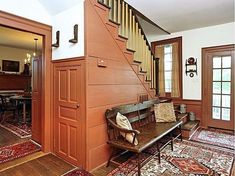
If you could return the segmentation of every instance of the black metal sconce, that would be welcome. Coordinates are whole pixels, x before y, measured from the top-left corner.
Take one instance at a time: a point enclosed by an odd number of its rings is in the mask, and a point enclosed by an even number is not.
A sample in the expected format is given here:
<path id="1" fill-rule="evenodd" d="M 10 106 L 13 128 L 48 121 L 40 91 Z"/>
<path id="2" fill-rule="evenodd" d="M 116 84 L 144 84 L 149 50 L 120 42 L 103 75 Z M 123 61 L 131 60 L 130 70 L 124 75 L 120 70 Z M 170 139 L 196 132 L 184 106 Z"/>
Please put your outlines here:
<path id="1" fill-rule="evenodd" d="M 78 41 L 78 25 L 76 25 L 78 24 L 74 25 L 74 29 L 73 34 L 74 32 L 74 38 L 69 40 L 70 43 L 77 43 Z"/>
<path id="2" fill-rule="evenodd" d="M 194 74 L 198 75 L 197 74 L 197 59 L 194 59 L 193 57 L 189 57 L 191 58 L 186 59 L 185 65 L 186 69 L 185 72 L 187 76 L 189 74 L 190 77 L 194 77 Z"/>
<path id="3" fill-rule="evenodd" d="M 52 44 L 52 47 L 59 47 L 60 41 L 60 31 L 57 31 L 56 34 L 56 43 Z"/>

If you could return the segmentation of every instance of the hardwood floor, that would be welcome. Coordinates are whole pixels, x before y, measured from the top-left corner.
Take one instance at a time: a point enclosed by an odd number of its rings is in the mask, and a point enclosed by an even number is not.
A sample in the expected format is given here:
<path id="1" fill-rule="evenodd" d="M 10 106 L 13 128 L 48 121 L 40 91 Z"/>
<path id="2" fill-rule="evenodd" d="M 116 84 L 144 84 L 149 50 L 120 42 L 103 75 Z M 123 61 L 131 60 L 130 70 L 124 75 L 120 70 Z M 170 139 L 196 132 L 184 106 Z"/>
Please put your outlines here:
<path id="1" fill-rule="evenodd" d="M 0 147 L 12 145 L 13 144 L 22 142 L 27 140 L 29 139 L 22 139 L 12 133 L 5 129 L 1 127 L 0 128 Z"/>
<path id="2" fill-rule="evenodd" d="M 74 168 L 75 167 L 71 165 L 57 157 L 51 154 L 49 154 L 38 158 L 19 165 L 1 172 L 0 171 L 0 176 L 59 176 L 65 173 Z"/>

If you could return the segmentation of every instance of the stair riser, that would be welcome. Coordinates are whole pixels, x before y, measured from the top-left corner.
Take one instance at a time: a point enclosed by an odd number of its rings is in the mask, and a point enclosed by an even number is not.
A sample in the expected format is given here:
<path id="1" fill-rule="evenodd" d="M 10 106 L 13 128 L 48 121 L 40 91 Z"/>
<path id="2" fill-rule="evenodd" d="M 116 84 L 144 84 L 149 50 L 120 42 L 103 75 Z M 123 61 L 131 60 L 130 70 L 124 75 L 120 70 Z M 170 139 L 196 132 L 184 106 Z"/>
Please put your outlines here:
<path id="1" fill-rule="evenodd" d="M 117 38 L 117 40 L 116 38 L 117 43 L 122 50 L 125 50 L 126 46 L 126 41 L 121 40 Z M 132 59 L 133 61 L 133 58 Z"/>
<path id="2" fill-rule="evenodd" d="M 183 138 L 188 139 L 192 138 L 191 137 L 197 129 L 199 126 L 199 124 L 192 129 L 190 131 L 186 130 L 182 130 L 182 134 Z"/>
<path id="3" fill-rule="evenodd" d="M 115 38 L 119 37 L 118 36 L 118 27 L 114 25 L 116 24 L 113 24 L 110 22 L 105 23 L 108 25 L 106 25 L 108 29 Z"/>
<path id="4" fill-rule="evenodd" d="M 103 21 L 105 18 L 106 23 L 108 21 L 107 17 L 109 14 L 109 10 L 103 6 L 99 4 L 95 4 L 95 8 L 99 15 L 100 15 Z"/>
<path id="5" fill-rule="evenodd" d="M 126 58 L 127 58 L 129 63 L 133 63 L 133 54 L 125 52 L 124 54 Z M 137 71 L 137 73 L 138 73 L 138 72 Z"/>
<path id="6" fill-rule="evenodd" d="M 136 74 L 137 73 L 139 72 L 139 66 L 135 65 L 132 65 L 132 67 Z"/>

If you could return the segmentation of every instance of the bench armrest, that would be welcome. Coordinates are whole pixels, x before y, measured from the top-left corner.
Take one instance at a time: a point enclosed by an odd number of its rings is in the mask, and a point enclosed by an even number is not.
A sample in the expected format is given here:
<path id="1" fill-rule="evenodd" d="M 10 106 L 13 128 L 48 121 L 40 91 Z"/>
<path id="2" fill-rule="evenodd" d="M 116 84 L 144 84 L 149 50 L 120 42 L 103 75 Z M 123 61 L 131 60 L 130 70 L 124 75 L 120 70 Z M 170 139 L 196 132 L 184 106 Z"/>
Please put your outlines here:
<path id="1" fill-rule="evenodd" d="M 130 130 L 123 128 L 122 128 L 117 125 L 111 120 L 108 119 L 109 124 L 114 128 L 119 131 L 125 133 L 134 133 L 134 135 L 137 135 L 141 133 L 137 130 L 133 130 L 135 129 L 132 130 Z"/>

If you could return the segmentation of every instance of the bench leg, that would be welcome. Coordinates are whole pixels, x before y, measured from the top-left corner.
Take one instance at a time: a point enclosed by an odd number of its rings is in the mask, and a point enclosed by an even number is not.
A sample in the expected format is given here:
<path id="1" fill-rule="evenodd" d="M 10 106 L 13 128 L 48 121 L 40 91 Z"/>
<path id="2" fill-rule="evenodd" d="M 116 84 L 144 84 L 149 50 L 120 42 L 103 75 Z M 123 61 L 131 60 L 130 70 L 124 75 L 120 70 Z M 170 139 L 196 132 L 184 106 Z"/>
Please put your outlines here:
<path id="1" fill-rule="evenodd" d="M 181 126 L 180 124 L 179 128 L 180 134 L 180 139 L 182 143 L 183 140 L 182 131 Z"/>
<path id="2" fill-rule="evenodd" d="M 141 163 L 140 158 L 140 154 L 138 152 L 137 156 L 138 170 L 138 176 L 141 176 L 141 164 L 140 161 Z"/>
<path id="3" fill-rule="evenodd" d="M 111 151 L 111 153 L 107 163 L 106 167 L 109 167 L 110 163 L 110 162 L 112 158 L 115 154 L 115 150 L 112 146 Z"/>
<path id="4" fill-rule="evenodd" d="M 161 158 L 159 145 L 157 142 L 157 146 L 158 156 L 158 161 L 160 165 L 161 162 Z"/>

